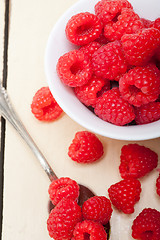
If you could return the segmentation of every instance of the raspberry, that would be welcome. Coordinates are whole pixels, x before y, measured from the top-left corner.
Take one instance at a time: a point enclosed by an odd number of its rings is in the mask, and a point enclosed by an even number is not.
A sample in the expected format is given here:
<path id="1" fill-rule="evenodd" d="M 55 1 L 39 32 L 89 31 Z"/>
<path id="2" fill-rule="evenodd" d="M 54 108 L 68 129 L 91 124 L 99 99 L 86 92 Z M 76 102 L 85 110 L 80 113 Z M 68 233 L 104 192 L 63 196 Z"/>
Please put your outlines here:
<path id="1" fill-rule="evenodd" d="M 145 208 L 136 218 L 133 222 L 132 229 L 132 236 L 134 239 L 147 240 L 159 240 L 160 238 L 160 212 L 155 209 L 147 208 Z"/>
<path id="2" fill-rule="evenodd" d="M 126 101 L 122 98 L 118 89 L 119 88 L 112 88 L 112 89 L 104 93 L 99 99 L 96 105 L 94 110 L 96 115 L 100 117 L 100 118 L 104 120 L 112 123 L 118 125 L 124 125 L 131 122 L 133 119 L 134 121 L 135 116 L 133 107 Z"/>
<path id="3" fill-rule="evenodd" d="M 105 37 L 110 41 L 119 40 L 120 40 L 123 35 L 126 34 L 130 34 L 135 33 L 144 27 L 141 21 L 139 16 L 131 9 L 127 8 L 124 9 L 122 9 L 121 13 L 118 17 L 117 21 L 115 22 L 109 22 L 109 23 L 105 25 L 104 32 Z"/>
<path id="4" fill-rule="evenodd" d="M 144 104 L 155 101 L 157 99 L 160 92 L 160 72 L 157 67 L 153 64 L 149 64 L 144 67 L 136 67 L 133 69 L 129 70 L 129 72 L 123 75 L 119 82 L 119 89 L 122 96 L 125 100 L 126 100 L 131 104 L 138 107 Z"/>
<path id="5" fill-rule="evenodd" d="M 62 199 L 55 207 L 51 212 L 47 221 L 47 227 L 49 234 L 51 238 L 54 238 L 54 240 L 63 240 L 61 239 L 69 240 L 71 239 L 73 235 L 73 231 L 77 223 L 81 221 L 82 217 L 81 208 L 76 202 L 70 199 Z"/>
<path id="6" fill-rule="evenodd" d="M 104 228 L 101 224 L 96 222 L 90 221 L 84 220 L 86 221 L 80 222 L 82 223 L 77 223 L 77 224 L 73 233 L 74 238 L 73 236 L 72 240 L 88 240 L 86 239 L 95 240 L 107 240 L 107 234 L 104 229 Z"/>
<path id="7" fill-rule="evenodd" d="M 109 90 L 110 88 L 110 81 L 109 81 L 93 76 L 89 81 L 88 83 L 80 87 L 76 87 L 74 90 L 75 90 L 75 93 L 79 100 L 87 106 L 92 106 L 94 107 L 96 103 L 99 98 L 103 93 L 105 91 Z"/>
<path id="8" fill-rule="evenodd" d="M 136 179 L 124 179 L 126 180 L 121 180 L 121 181 L 115 184 L 111 185 L 111 186 L 108 190 L 109 196 L 112 203 L 116 208 L 122 211 L 126 214 L 130 214 L 134 212 L 134 207 L 135 203 L 139 201 L 140 197 L 141 190 L 141 186 L 140 182 Z"/>
<path id="9" fill-rule="evenodd" d="M 108 22 L 116 20 L 116 19 L 124 8 L 132 8 L 132 5 L 126 0 L 100 0 L 95 6 L 95 12 L 96 14 L 103 23 L 104 24 L 108 23 Z"/>
<path id="10" fill-rule="evenodd" d="M 157 18 L 152 24 L 151 26 L 159 30 L 160 32 L 160 18 Z"/>
<path id="11" fill-rule="evenodd" d="M 129 145 L 124 145 L 121 150 L 121 157 L 120 155 L 121 162 L 119 168 L 120 173 L 122 178 L 126 179 L 129 178 L 139 178 L 144 176 L 155 168 L 157 167 L 158 161 L 158 156 L 155 152 L 148 148 L 147 147 L 136 144 L 127 144 Z"/>
<path id="12" fill-rule="evenodd" d="M 86 45 L 81 47 L 79 50 L 80 51 L 82 51 L 85 55 L 91 59 L 94 52 L 100 48 L 101 46 L 101 44 L 95 41 L 93 42 L 92 42 Z"/>
<path id="13" fill-rule="evenodd" d="M 156 187 L 157 193 L 160 197 L 160 172 L 159 175 L 156 181 Z M 159 171 L 160 171 L 160 170 L 159 169 Z"/>
<path id="14" fill-rule="evenodd" d="M 85 57 L 85 56 L 82 52 L 77 50 L 73 50 L 65 54 L 59 58 L 57 65 L 57 72 L 60 79 L 64 84 L 69 86 L 72 87 L 81 86 L 87 83 L 91 77 L 92 75 L 92 68 L 89 59 Z"/>
<path id="15" fill-rule="evenodd" d="M 107 44 L 109 42 L 105 36 L 104 35 L 104 29 L 103 27 L 101 34 L 100 35 L 95 41 L 102 45 Z"/>
<path id="16" fill-rule="evenodd" d="M 93 54 L 92 59 L 93 70 L 96 76 L 109 79 L 109 80 L 113 80 L 119 75 L 126 72 L 127 68 L 126 62 L 124 57 L 121 45 L 122 44 L 118 41 L 114 41 L 116 42 L 107 43 L 109 44 L 103 46 L 100 48 Z"/>
<path id="17" fill-rule="evenodd" d="M 145 28 L 134 34 L 127 34 L 123 35 L 121 39 L 123 48 L 124 49 L 124 53 L 127 60 L 130 65 L 141 66 L 147 63 L 155 53 L 157 49 L 160 44 L 160 32 L 158 29 L 152 28 Z"/>
<path id="18" fill-rule="evenodd" d="M 148 28 L 152 27 L 152 21 L 144 18 L 141 18 L 141 22 L 142 22 L 144 28 Z"/>
<path id="19" fill-rule="evenodd" d="M 78 200 L 79 192 L 79 186 L 76 181 L 73 180 L 67 177 L 65 178 L 63 177 L 54 181 L 50 184 L 48 192 L 49 192 L 50 198 L 53 204 L 55 205 L 59 202 L 64 198 L 70 199 L 76 201 Z"/>
<path id="20" fill-rule="evenodd" d="M 140 108 L 135 108 L 135 116 L 136 114 L 135 120 L 137 124 L 145 124 L 150 123 L 156 121 L 160 119 L 160 102 L 153 102 L 146 104 L 139 107 Z"/>
<path id="21" fill-rule="evenodd" d="M 43 87 L 37 91 L 33 98 L 31 106 L 31 110 L 34 115 L 37 119 L 41 121 L 45 121 L 50 122 L 56 119 L 60 116 L 63 111 L 58 104 L 52 95 L 48 87 Z"/>
<path id="22" fill-rule="evenodd" d="M 96 136 L 96 135 L 90 132 L 86 131 L 80 131 L 75 134 L 75 137 L 69 147 L 68 152 L 69 157 L 74 161 L 75 161 L 79 163 L 91 163 L 99 159 L 103 154 L 103 146 L 99 139 Z"/>
<path id="23" fill-rule="evenodd" d="M 82 207 L 82 214 L 84 219 L 86 220 L 90 220 L 98 222 L 104 225 L 107 224 L 111 217 L 112 211 L 113 211 L 111 205 L 110 200 L 103 196 L 95 196 L 90 198 L 86 201 L 85 201 Z"/>
<path id="24" fill-rule="evenodd" d="M 88 12 L 82 12 L 84 13 L 80 13 L 73 16 L 71 18 L 68 22 L 65 30 L 68 40 L 74 44 L 79 45 L 84 45 L 89 43 L 93 41 L 97 38 L 98 38 L 102 30 L 102 25 L 100 21 L 97 16 Z"/>

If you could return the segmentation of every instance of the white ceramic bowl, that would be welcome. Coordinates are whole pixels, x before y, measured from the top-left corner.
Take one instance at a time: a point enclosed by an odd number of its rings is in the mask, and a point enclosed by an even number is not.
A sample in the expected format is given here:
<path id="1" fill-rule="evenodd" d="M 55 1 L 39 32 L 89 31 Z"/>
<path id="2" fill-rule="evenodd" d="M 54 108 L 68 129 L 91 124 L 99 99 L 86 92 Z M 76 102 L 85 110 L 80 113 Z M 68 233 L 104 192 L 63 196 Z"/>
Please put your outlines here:
<path id="1" fill-rule="evenodd" d="M 71 7 L 59 20 L 54 27 L 49 37 L 46 49 L 45 56 L 45 70 L 48 83 L 50 89 L 53 95 L 58 103 L 64 111 L 68 115 L 75 121 L 87 129 L 95 133 L 111 138 L 122 140 L 143 140 L 155 138 L 160 136 L 160 120 L 149 124 L 144 125 L 126 126 L 117 126 L 102 120 L 89 110 L 78 100 L 74 94 L 72 89 L 68 87 L 63 85 L 56 73 L 56 65 L 59 58 L 63 54 L 76 48 L 76 47 L 67 40 L 65 34 L 65 28 L 66 24 L 70 17 L 80 12 L 88 11 L 94 13 L 94 6 L 99 0 L 79 0 L 76 4 Z M 160 7 L 159 0 L 129 0 L 133 6 L 135 11 L 142 17 L 152 20 L 157 19 L 160 15 Z"/>

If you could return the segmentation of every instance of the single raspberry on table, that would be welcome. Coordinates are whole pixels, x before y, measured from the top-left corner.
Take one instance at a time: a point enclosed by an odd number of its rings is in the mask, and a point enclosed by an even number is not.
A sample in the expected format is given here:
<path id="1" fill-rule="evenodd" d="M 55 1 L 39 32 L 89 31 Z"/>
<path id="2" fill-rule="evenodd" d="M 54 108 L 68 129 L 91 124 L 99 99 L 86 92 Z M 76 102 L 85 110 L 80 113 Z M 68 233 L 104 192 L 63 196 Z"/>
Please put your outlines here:
<path id="1" fill-rule="evenodd" d="M 121 181 L 115 184 L 111 185 L 109 189 L 108 190 L 109 196 L 112 203 L 117 209 L 122 211 L 126 214 L 130 214 L 134 212 L 134 205 L 139 201 L 140 197 L 141 189 L 141 185 L 138 179 L 126 179 L 125 180 L 121 180 Z"/>
<path id="2" fill-rule="evenodd" d="M 85 220 L 83 222 L 77 223 L 77 224 L 73 233 L 73 237 L 72 240 L 103 240 L 107 240 L 107 233 L 105 231 L 103 226 L 99 223 L 93 221 Z"/>
<path id="3" fill-rule="evenodd" d="M 94 111 L 96 115 L 105 121 L 107 121 L 119 126 L 127 124 L 134 120 L 135 116 L 134 112 L 134 108 L 126 101 L 121 97 L 120 93 L 118 88 L 112 88 L 112 89 L 104 93 L 99 99 L 95 107 Z"/>
<path id="4" fill-rule="evenodd" d="M 138 107 L 144 104 L 155 101 L 158 97 L 160 93 L 160 72 L 158 68 L 153 64 L 149 64 L 143 67 L 136 67 L 130 70 L 125 74 L 122 77 L 119 81 L 119 89 L 121 94 L 123 98 L 131 104 Z"/>
<path id="5" fill-rule="evenodd" d="M 110 88 L 110 82 L 109 80 L 105 80 L 101 78 L 99 78 L 95 76 L 93 76 L 89 81 L 88 83 L 80 87 L 76 87 L 74 90 L 76 95 L 79 100 L 87 106 L 91 106 L 94 107 L 99 98 L 103 93 L 104 92 L 109 90 Z"/>
<path id="6" fill-rule="evenodd" d="M 74 44 L 79 45 L 84 45 L 89 43 L 93 41 L 97 38 L 98 38 L 102 30 L 102 25 L 100 21 L 97 16 L 91 13 L 87 12 L 83 12 L 75 15 L 70 18 L 66 26 L 65 32 L 66 32 L 67 39 Z"/>
<path id="7" fill-rule="evenodd" d="M 82 210 L 82 214 L 84 219 L 86 220 L 90 220 L 101 223 L 103 225 L 107 224 L 111 217 L 113 211 L 111 205 L 110 200 L 104 196 L 95 196 L 88 199 L 88 200 L 83 203 Z"/>
<path id="8" fill-rule="evenodd" d="M 121 39 L 124 52 L 128 64 L 136 66 L 141 66 L 147 63 L 152 57 L 155 53 L 160 44 L 160 32 L 158 29 L 154 28 L 145 28 L 133 34 L 127 34 L 123 35 Z"/>
<path id="9" fill-rule="evenodd" d="M 109 22 L 111 21 L 115 21 L 121 13 L 121 11 L 125 8 L 132 8 L 132 5 L 126 0 L 100 0 L 95 6 L 95 12 L 98 17 L 103 23 L 104 25 Z"/>
<path id="10" fill-rule="evenodd" d="M 132 229 L 132 236 L 134 239 L 147 240 L 159 240 L 160 238 L 160 212 L 155 209 L 148 208 L 144 208 L 141 213 L 137 216 L 133 222 Z"/>
<path id="11" fill-rule="evenodd" d="M 136 114 L 135 120 L 137 124 L 145 124 L 150 123 L 156 121 L 160 119 L 160 102 L 150 102 L 152 103 L 145 104 L 139 107 L 135 108 L 135 116 Z"/>
<path id="12" fill-rule="evenodd" d="M 92 67 L 89 58 L 86 58 L 85 54 L 82 52 L 78 50 L 74 50 L 65 54 L 59 58 L 57 65 L 57 72 L 60 79 L 64 84 L 69 86 L 72 87 L 81 86 L 87 83 L 91 77 L 92 75 Z"/>
<path id="13" fill-rule="evenodd" d="M 101 46 L 101 44 L 95 41 L 92 42 L 79 48 L 79 51 L 82 51 L 86 56 L 87 57 L 91 59 L 94 52 L 100 48 Z"/>
<path id="14" fill-rule="evenodd" d="M 54 240 L 63 240 L 61 239 L 69 240 L 72 238 L 74 229 L 77 223 L 81 221 L 82 219 L 81 207 L 74 201 L 70 199 L 62 199 L 55 207 L 51 212 L 47 221 L 47 227 L 49 234 L 51 238 L 54 238 Z"/>
<path id="15" fill-rule="evenodd" d="M 31 110 L 34 115 L 38 120 L 43 121 L 50 122 L 57 119 L 62 113 L 63 111 L 58 104 L 51 93 L 49 89 L 49 87 L 43 87 L 37 91 L 34 96 L 31 105 Z"/>
<path id="16" fill-rule="evenodd" d="M 79 186 L 76 181 L 73 180 L 67 177 L 62 177 L 54 181 L 52 181 L 50 185 L 48 190 L 50 198 L 54 206 L 55 205 L 59 203 L 63 198 L 68 198 L 72 200 L 77 201 L 79 194 Z"/>
<path id="17" fill-rule="evenodd" d="M 160 169 L 157 171 L 159 171 L 159 175 L 156 181 L 156 190 L 158 195 L 160 196 Z"/>
<path id="18" fill-rule="evenodd" d="M 121 153 L 120 158 L 121 162 L 120 163 L 119 169 L 121 176 L 123 179 L 132 178 L 139 178 L 144 176 L 155 168 L 157 167 L 158 161 L 158 157 L 157 153 L 156 153 L 149 148 L 146 147 L 138 144 L 127 144 L 129 145 L 124 145 L 121 149 Z"/>
<path id="19" fill-rule="evenodd" d="M 90 163 L 94 162 L 99 159 L 100 159 L 103 154 L 103 146 L 101 142 L 97 137 L 96 135 L 90 132 L 86 131 L 81 131 L 76 133 L 74 139 L 73 139 L 71 144 L 68 149 L 68 154 L 71 159 L 79 163 Z"/>
<path id="20" fill-rule="evenodd" d="M 143 24 L 138 15 L 130 8 L 124 8 L 126 9 L 122 9 L 121 14 L 118 16 L 117 21 L 112 21 L 106 24 L 104 28 L 104 35 L 109 41 L 120 40 L 123 35 L 126 34 L 130 34 L 138 32 L 139 30 L 143 28 Z"/>
<path id="21" fill-rule="evenodd" d="M 92 62 L 93 70 L 96 76 L 104 78 L 111 80 L 114 80 L 117 76 L 126 72 L 127 68 L 127 66 L 125 58 L 123 53 L 122 48 L 120 41 L 115 41 L 105 45 L 100 48 L 93 54 L 92 58 Z"/>

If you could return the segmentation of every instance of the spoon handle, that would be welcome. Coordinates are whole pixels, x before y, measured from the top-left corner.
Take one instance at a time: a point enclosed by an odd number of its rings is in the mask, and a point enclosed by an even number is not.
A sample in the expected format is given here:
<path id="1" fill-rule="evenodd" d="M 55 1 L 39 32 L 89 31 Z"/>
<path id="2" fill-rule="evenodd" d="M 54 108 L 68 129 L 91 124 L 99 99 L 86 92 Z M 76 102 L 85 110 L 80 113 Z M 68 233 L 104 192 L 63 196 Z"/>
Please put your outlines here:
<path id="1" fill-rule="evenodd" d="M 5 119 L 9 121 L 28 145 L 35 155 L 39 161 L 43 169 L 44 169 L 50 180 L 51 181 L 56 180 L 57 178 L 56 174 L 54 172 L 44 156 L 41 152 L 37 146 L 34 141 L 29 134 L 21 121 L 17 115 L 17 114 L 13 108 L 13 107 L 9 99 L 6 89 L 2 87 L 0 87 L 0 113 Z"/>

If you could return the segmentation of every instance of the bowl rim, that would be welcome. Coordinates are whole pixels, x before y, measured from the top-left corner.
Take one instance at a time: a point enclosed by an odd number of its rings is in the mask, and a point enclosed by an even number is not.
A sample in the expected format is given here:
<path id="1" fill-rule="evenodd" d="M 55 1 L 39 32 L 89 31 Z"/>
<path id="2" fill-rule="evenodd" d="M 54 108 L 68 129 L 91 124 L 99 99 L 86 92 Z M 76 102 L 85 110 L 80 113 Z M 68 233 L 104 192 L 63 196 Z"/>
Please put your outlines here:
<path id="1" fill-rule="evenodd" d="M 160 136 L 160 120 L 147 124 L 142 125 L 124 126 L 117 126 L 111 123 L 104 121 L 88 110 L 76 97 L 70 90 L 68 86 L 62 86 L 60 79 L 58 84 L 56 82 L 56 90 L 53 86 L 53 77 L 56 78 L 58 77 L 56 71 L 56 69 L 53 71 L 51 62 L 50 62 L 53 43 L 58 32 L 62 31 L 62 27 L 67 22 L 66 19 L 69 19 L 72 15 L 77 13 L 81 11 L 80 8 L 87 0 L 80 0 L 72 6 L 61 16 L 52 29 L 49 36 L 45 50 L 44 63 L 45 72 L 47 80 L 48 85 L 52 94 L 57 102 L 63 110 L 69 117 L 82 126 L 90 131 L 100 135 L 114 139 L 121 140 L 125 140 L 136 141 L 152 139 L 156 138 Z M 87 113 L 87 120 L 91 123 L 87 125 L 86 118 L 77 115 L 73 113 L 72 109 L 69 108 L 66 101 L 62 100 L 62 98 L 59 93 L 59 90 L 65 94 L 66 87 L 69 91 L 69 93 L 66 92 L 70 102 L 75 100 L 78 107 L 83 111 Z M 98 128 L 98 130 L 90 124 L 98 118 L 99 125 L 103 127 Z M 93 0 L 94 3 L 98 2 L 98 0 Z M 90 120 L 90 117 L 94 119 Z M 76 46 L 73 47 L 76 48 Z M 84 10 L 87 11 L 89 10 Z M 63 31 L 64 32 L 64 27 Z M 127 132 L 126 130 L 127 127 Z"/>

